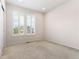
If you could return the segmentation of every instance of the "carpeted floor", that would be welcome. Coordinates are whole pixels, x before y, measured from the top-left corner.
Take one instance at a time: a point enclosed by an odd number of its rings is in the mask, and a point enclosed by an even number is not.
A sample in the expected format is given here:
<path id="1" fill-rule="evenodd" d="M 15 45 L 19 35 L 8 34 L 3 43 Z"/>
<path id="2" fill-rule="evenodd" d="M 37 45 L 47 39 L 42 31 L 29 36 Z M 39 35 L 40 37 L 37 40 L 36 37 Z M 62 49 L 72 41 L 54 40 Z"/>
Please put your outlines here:
<path id="1" fill-rule="evenodd" d="M 59 45 L 47 42 L 43 41 L 44 42 L 36 42 L 30 43 L 26 44 L 28 43 L 16 45 L 15 46 L 7 47 L 5 50 L 5 54 L 1 57 L 3 58 L 0 58 L 1 59 L 79 59 L 79 51 L 78 51 L 64 47 Z"/>

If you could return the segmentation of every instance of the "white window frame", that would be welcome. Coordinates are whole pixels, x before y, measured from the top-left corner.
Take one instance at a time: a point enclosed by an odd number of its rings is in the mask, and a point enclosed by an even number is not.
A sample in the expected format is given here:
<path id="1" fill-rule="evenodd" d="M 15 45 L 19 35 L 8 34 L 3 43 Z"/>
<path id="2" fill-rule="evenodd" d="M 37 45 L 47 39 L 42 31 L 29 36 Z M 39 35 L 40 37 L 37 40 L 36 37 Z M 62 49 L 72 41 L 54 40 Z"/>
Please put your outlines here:
<path id="1" fill-rule="evenodd" d="M 34 28 L 35 32 L 33 33 L 28 33 L 27 31 L 27 27 L 26 30 L 26 35 L 35 35 L 36 33 L 36 16 L 34 15 L 28 14 L 30 15 L 26 15 L 26 28 L 27 26 L 27 16 L 31 16 L 31 20 L 33 16 L 34 18 L 35 16 L 35 30 Z"/>
<path id="2" fill-rule="evenodd" d="M 15 11 L 13 11 L 12 14 L 12 36 L 21 36 L 19 35 L 23 36 L 21 35 L 23 34 L 20 34 L 19 30 L 20 26 L 20 16 L 24 15 L 23 16 L 25 15 L 21 12 Z M 13 12 L 17 12 L 18 16 L 18 34 L 14 34 L 13 31 Z M 25 22 L 24 24 L 24 32 L 25 30 Z M 25 35 L 25 31 L 24 34 L 23 35 Z M 24 19 L 25 21 L 25 16 Z"/>
<path id="3" fill-rule="evenodd" d="M 36 16 L 34 15 L 29 14 L 29 16 L 31 16 L 31 19 L 32 17 L 35 17 L 35 29 L 34 29 L 35 30 L 34 33 L 27 33 L 27 17 L 28 15 L 26 15 L 21 12 L 15 11 L 12 12 L 12 26 L 11 26 L 12 27 L 12 36 L 24 36 L 24 35 L 28 35 L 31 36 L 31 35 L 35 35 L 36 34 Z M 24 34 L 22 35 L 19 33 L 19 30 L 18 30 L 18 34 L 15 34 L 13 33 L 13 12 L 17 12 L 18 13 L 18 27 L 20 27 L 20 24 L 19 25 L 20 22 L 19 19 L 20 19 L 20 14 L 23 14 L 24 15 Z M 18 28 L 19 29 L 19 28 Z"/>

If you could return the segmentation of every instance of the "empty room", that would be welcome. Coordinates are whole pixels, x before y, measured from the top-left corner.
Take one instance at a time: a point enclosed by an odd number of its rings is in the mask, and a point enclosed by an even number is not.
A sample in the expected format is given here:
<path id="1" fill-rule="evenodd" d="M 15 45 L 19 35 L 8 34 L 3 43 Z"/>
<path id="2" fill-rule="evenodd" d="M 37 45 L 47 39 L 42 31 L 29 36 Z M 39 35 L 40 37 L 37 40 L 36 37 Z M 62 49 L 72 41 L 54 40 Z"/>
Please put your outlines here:
<path id="1" fill-rule="evenodd" d="M 79 0 L 0 0 L 0 59 L 79 59 Z"/>

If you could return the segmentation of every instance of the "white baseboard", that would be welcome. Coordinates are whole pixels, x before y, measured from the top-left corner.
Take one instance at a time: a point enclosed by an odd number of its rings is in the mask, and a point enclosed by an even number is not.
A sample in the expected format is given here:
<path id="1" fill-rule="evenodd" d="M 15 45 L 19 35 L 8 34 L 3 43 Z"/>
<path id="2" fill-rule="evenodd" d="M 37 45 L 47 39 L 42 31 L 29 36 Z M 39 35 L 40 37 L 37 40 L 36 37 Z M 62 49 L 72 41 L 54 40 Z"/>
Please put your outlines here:
<path id="1" fill-rule="evenodd" d="M 65 45 L 55 42 L 47 40 L 44 41 L 46 41 L 50 43 L 51 43 L 63 46 L 64 47 L 71 49 L 78 51 L 79 51 L 79 49 L 78 49 L 71 47 Z"/>

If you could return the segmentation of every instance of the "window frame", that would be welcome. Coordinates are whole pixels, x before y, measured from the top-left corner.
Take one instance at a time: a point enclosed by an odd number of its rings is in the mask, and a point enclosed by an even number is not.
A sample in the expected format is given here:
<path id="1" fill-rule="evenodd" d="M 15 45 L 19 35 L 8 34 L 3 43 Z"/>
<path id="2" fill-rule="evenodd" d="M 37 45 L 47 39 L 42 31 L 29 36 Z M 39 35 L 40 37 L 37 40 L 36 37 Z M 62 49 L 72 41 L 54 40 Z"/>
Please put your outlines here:
<path id="1" fill-rule="evenodd" d="M 25 32 L 24 33 L 23 35 L 22 35 L 20 34 L 20 29 L 19 31 L 20 25 L 20 16 L 24 16 L 26 16 L 21 12 L 16 11 L 13 11 L 12 14 L 12 22 L 11 20 L 12 25 L 11 26 L 12 36 L 20 36 L 20 35 L 22 36 L 25 35 L 25 33 Z M 15 12 L 16 13 L 17 12 L 18 20 L 18 34 L 14 34 L 13 31 L 13 25 L 14 27 L 13 22 L 13 18 L 14 20 L 13 16 L 14 18 L 13 13 Z M 25 24 L 25 23 L 26 22 L 24 21 L 24 31 L 25 31 Z M 24 18 L 24 19 L 25 20 L 25 17 Z"/>
<path id="2" fill-rule="evenodd" d="M 12 11 L 11 15 L 12 15 L 11 25 L 12 23 L 11 27 L 11 30 L 12 36 L 19 36 L 19 31 L 18 34 L 14 34 L 13 31 L 13 25 L 14 27 L 13 21 L 14 19 L 13 16 L 14 18 L 13 13 L 15 12 L 19 13 L 16 11 Z M 18 28 L 19 26 L 19 20 L 18 22 Z M 19 19 L 19 16 L 18 17 Z"/>
<path id="3" fill-rule="evenodd" d="M 36 16 L 31 14 L 27 14 L 29 15 L 26 15 L 26 35 L 35 35 L 36 33 Z M 28 33 L 27 30 L 27 16 L 31 16 L 31 20 L 33 16 L 34 18 L 35 16 L 35 32 L 33 33 Z"/>
<path id="4" fill-rule="evenodd" d="M 21 36 L 28 35 L 26 36 L 36 35 L 36 16 L 32 14 L 29 14 L 30 17 L 31 15 L 31 19 L 33 17 L 35 17 L 35 24 L 34 33 L 27 33 L 27 17 L 28 15 L 23 13 L 23 12 L 16 11 L 12 11 L 12 23 L 11 28 L 12 26 L 11 30 L 12 32 L 12 36 Z M 17 12 L 18 14 L 17 13 L 18 19 L 18 34 L 14 34 L 13 31 L 13 19 L 14 15 L 13 17 L 13 12 Z M 22 35 L 19 33 L 20 29 L 19 31 L 20 23 L 20 15 L 23 15 L 24 17 L 24 34 Z"/>

